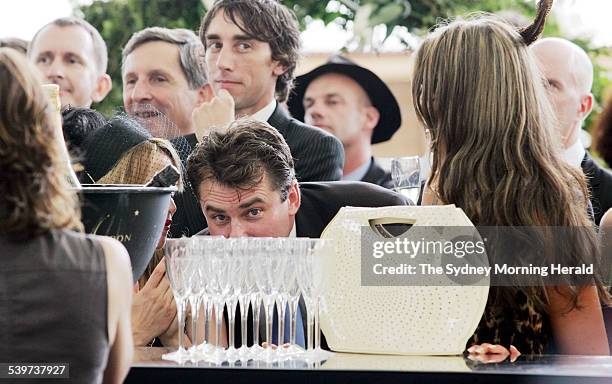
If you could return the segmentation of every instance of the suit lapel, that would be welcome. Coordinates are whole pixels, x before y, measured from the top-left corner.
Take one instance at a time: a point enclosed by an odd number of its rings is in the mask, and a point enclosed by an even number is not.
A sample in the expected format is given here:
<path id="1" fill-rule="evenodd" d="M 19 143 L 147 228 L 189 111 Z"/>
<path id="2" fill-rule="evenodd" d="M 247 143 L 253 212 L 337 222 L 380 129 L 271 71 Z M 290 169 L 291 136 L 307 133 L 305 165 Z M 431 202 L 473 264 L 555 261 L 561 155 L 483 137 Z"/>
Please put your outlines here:
<path id="1" fill-rule="evenodd" d="M 268 123 L 273 127 L 277 129 L 281 135 L 285 136 L 285 134 L 290 122 L 290 119 L 288 115 L 279 103 L 277 103 L 276 108 L 271 116 L 268 120 Z"/>

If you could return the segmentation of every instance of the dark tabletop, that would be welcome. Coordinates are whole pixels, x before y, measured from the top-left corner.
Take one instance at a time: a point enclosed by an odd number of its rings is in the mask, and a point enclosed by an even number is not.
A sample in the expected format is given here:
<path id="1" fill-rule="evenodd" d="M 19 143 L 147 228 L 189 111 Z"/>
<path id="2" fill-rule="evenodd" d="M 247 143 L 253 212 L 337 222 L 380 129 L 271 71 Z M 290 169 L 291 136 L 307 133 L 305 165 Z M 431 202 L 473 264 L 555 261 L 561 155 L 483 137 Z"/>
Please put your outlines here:
<path id="1" fill-rule="evenodd" d="M 202 362 L 197 364 L 190 363 L 180 364 L 162 360 L 161 355 L 171 350 L 164 348 L 137 348 L 134 361 L 126 382 L 205 383 L 263 382 L 270 383 L 278 382 L 305 383 L 325 382 L 342 383 L 417 383 L 421 382 L 438 384 L 451 383 L 572 383 L 601 383 L 612 384 L 612 356 L 572 356 L 562 355 L 520 356 L 517 361 L 486 364 L 473 361 L 464 356 L 407 356 L 371 355 L 336 353 L 332 358 L 317 366 L 295 361 L 271 364 L 250 361 L 243 367 L 241 363 L 216 365 Z"/>

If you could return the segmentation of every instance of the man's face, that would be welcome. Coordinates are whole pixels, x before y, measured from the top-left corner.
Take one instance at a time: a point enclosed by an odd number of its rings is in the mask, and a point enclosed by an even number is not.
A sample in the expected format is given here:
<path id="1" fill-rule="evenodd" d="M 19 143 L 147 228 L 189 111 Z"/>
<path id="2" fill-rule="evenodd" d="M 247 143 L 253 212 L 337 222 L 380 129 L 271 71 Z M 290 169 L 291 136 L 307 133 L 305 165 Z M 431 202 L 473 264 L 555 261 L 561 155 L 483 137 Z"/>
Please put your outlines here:
<path id="1" fill-rule="evenodd" d="M 368 96 L 358 83 L 349 77 L 338 73 L 329 73 L 320 76 L 311 81 L 306 90 L 303 102 L 305 113 L 304 119 L 306 123 L 324 129 L 337 137 L 345 147 L 349 147 L 353 144 L 365 139 L 369 142 L 373 129 L 378 122 L 379 115 L 377 110 L 369 104 Z"/>
<path id="2" fill-rule="evenodd" d="M 205 35 L 206 57 L 207 68 L 211 82 L 216 93 L 221 89 L 227 89 L 235 100 L 236 115 L 251 115 L 264 107 L 273 100 L 277 78 L 285 72 L 285 68 L 278 62 L 272 60 L 270 45 L 264 42 L 258 41 L 247 35 L 236 25 L 226 18 L 224 12 L 218 12 L 211 22 Z"/>
<path id="3" fill-rule="evenodd" d="M 289 235 L 294 225 L 294 219 L 300 204 L 299 190 L 295 180 L 291 186 L 288 197 L 282 202 L 280 192 L 273 189 L 266 174 L 259 185 L 248 190 L 238 190 L 227 187 L 213 181 L 204 181 L 200 186 L 199 191 L 202 210 L 207 220 L 210 235 L 229 237 L 285 237 Z"/>
<path id="4" fill-rule="evenodd" d="M 201 89 L 190 89 L 187 79 L 180 65 L 179 50 L 177 46 L 163 41 L 152 41 L 139 46 L 126 57 L 123 68 L 123 101 L 127 113 L 139 119 L 154 135 L 158 135 L 155 127 L 159 122 L 159 118 L 156 114 L 157 110 L 162 113 L 176 126 L 173 132 L 167 132 L 166 138 L 172 138 L 172 133 L 182 135 L 194 132 L 191 119 L 192 110 L 202 101 L 202 94 Z"/>
<path id="5" fill-rule="evenodd" d="M 48 82 L 58 84 L 60 88 L 60 95 L 62 107 L 69 105 L 77 107 L 89 107 L 92 103 L 101 101 L 110 90 L 110 78 L 106 84 L 105 74 L 100 74 L 97 67 L 92 37 L 85 29 L 77 25 L 62 27 L 54 25 L 49 25 L 39 32 L 29 52 L 30 60 L 34 62 Z"/>
<path id="6" fill-rule="evenodd" d="M 539 67 L 545 77 L 547 89 L 549 93 L 549 99 L 554 109 L 558 124 L 559 133 L 562 139 L 563 145 L 567 147 L 573 144 L 579 128 L 580 123 L 585 116 L 581 112 L 581 101 L 583 95 L 574 75 L 574 70 L 567 59 L 560 56 L 558 52 L 550 47 L 541 47 L 534 46 L 533 51 L 535 54 Z"/>

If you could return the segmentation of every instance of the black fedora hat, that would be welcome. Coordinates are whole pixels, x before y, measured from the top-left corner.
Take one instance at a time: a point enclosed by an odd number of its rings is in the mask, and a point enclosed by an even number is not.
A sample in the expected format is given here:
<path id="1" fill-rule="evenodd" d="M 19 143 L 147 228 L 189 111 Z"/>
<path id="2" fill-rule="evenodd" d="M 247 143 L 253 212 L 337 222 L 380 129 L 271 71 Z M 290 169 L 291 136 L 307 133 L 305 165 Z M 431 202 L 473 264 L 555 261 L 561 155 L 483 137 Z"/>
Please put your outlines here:
<path id="1" fill-rule="evenodd" d="M 304 114 L 303 99 L 307 88 L 311 81 L 324 74 L 331 73 L 337 73 L 345 75 L 351 78 L 355 81 L 364 89 L 372 104 L 380 112 L 380 119 L 373 132 L 371 143 L 374 144 L 389 140 L 401 125 L 401 113 L 397 101 L 388 87 L 378 76 L 371 71 L 358 65 L 342 55 L 334 55 L 329 58 L 328 62 L 295 79 L 295 87 L 287 103 L 290 112 L 293 117 L 304 122 Z"/>

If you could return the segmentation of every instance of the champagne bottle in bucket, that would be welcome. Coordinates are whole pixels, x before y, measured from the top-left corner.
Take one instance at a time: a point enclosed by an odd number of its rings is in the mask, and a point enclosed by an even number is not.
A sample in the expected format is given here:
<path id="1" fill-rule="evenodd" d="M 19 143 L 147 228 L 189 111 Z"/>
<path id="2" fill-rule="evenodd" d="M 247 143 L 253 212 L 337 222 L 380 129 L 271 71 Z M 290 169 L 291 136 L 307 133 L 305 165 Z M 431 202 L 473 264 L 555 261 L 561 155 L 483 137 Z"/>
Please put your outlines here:
<path id="1" fill-rule="evenodd" d="M 44 84 L 43 87 L 49 96 L 53 107 L 54 107 L 55 113 L 54 125 L 55 127 L 56 139 L 64 155 L 66 168 L 65 173 L 73 187 L 80 187 L 80 184 L 71 164 L 71 160 L 64 140 L 62 128 L 61 105 L 59 93 L 60 90 L 58 84 Z"/>

